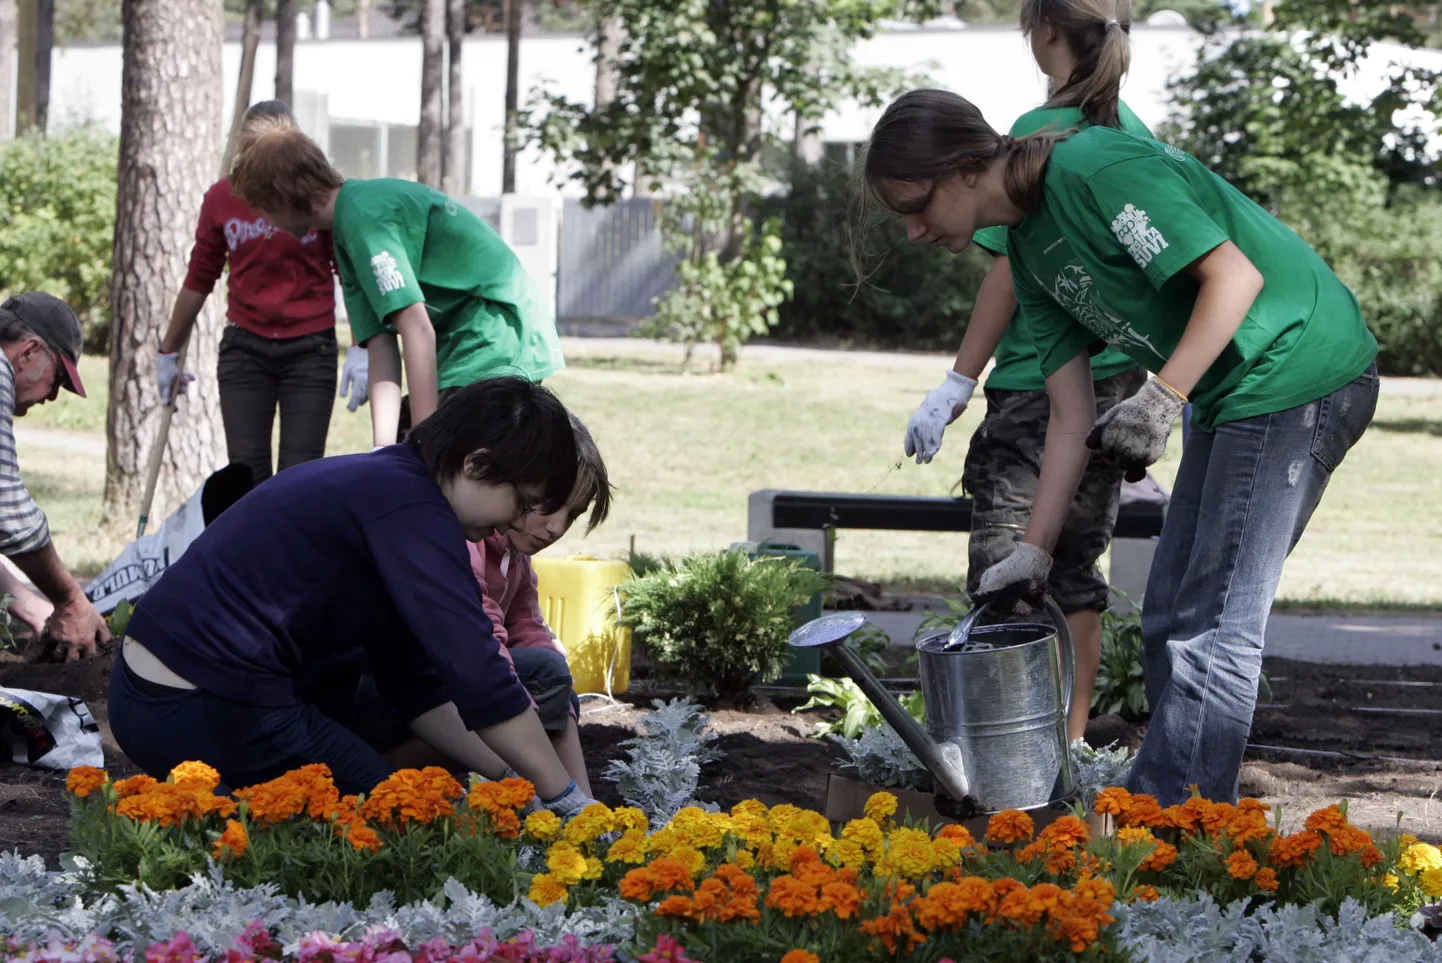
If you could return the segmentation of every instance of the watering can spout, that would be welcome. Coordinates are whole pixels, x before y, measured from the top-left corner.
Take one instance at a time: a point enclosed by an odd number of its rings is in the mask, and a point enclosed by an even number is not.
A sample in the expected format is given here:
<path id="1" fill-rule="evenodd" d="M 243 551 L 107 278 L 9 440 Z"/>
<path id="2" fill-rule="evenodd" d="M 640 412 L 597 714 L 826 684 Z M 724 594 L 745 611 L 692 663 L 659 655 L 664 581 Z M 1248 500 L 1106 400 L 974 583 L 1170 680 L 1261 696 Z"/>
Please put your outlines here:
<path id="1" fill-rule="evenodd" d="M 939 745 L 880 682 L 857 655 L 845 644 L 845 640 L 865 624 L 865 618 L 860 612 L 844 612 L 825 615 L 795 630 L 788 639 L 792 647 L 821 647 L 829 651 L 877 708 L 882 716 L 929 771 L 940 787 L 959 803 L 971 794 L 960 751 L 953 745 Z"/>

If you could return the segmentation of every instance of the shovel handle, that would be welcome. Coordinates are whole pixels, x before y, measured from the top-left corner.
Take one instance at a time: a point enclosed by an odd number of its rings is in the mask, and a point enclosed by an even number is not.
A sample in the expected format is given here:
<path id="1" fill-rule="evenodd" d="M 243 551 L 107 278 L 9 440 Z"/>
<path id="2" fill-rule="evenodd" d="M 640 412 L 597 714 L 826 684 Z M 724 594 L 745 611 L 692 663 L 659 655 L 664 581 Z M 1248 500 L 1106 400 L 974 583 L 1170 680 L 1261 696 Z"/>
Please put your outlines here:
<path id="1" fill-rule="evenodd" d="M 171 399 L 162 409 L 156 437 L 149 454 L 145 486 L 140 507 L 136 538 L 143 537 L 148 524 L 150 510 L 152 506 L 172 420 L 180 393 L 178 389 L 183 373 L 188 347 L 188 338 L 178 349 L 176 365 L 176 384 L 172 386 Z"/>

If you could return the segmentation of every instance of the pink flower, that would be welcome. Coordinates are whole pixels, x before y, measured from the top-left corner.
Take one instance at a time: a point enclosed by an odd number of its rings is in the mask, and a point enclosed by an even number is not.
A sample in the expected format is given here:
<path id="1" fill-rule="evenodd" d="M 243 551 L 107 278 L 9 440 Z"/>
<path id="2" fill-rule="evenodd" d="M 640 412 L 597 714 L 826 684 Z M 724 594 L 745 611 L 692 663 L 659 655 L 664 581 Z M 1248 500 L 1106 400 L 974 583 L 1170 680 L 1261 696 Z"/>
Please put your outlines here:
<path id="1" fill-rule="evenodd" d="M 668 935 L 662 934 L 658 938 L 656 947 L 654 951 L 637 957 L 637 963 L 700 963 L 686 956 L 682 945 Z"/>
<path id="2" fill-rule="evenodd" d="M 145 963 L 202 963 L 207 959 L 195 946 L 189 935 L 184 931 L 179 931 L 167 942 L 153 944 L 145 950 Z"/>

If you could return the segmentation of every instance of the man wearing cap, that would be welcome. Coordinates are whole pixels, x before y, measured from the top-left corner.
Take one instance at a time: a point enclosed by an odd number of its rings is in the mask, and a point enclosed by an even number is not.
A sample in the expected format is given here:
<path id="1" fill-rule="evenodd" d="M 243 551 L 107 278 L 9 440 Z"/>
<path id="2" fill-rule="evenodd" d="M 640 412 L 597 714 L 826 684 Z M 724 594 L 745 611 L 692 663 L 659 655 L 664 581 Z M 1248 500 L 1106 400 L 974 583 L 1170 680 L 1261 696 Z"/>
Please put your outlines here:
<path id="1" fill-rule="evenodd" d="M 86 394 L 77 369 L 82 342 L 81 324 L 71 309 L 61 300 L 43 292 L 32 292 L 7 299 L 0 306 L 0 550 L 25 574 L 54 607 L 43 624 L 56 648 L 52 655 L 72 662 L 96 654 L 97 646 L 111 637 L 104 621 L 62 563 L 50 538 L 47 517 L 33 500 L 20 476 L 12 419 L 23 416 L 32 406 L 54 400 L 62 387 L 84 398 Z M 43 603 L 18 585 L 8 572 L 0 568 L 0 590 L 16 596 L 15 614 L 33 626 L 43 618 Z"/>

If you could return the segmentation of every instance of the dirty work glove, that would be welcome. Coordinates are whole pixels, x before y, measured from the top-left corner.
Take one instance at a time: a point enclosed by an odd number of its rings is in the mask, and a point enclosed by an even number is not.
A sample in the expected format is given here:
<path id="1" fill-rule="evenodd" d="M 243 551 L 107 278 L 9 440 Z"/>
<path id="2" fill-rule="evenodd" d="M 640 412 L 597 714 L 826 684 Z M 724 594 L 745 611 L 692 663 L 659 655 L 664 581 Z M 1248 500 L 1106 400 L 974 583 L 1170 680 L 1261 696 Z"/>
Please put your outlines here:
<path id="1" fill-rule="evenodd" d="M 573 779 L 567 790 L 553 800 L 542 800 L 542 806 L 565 820 L 570 818 L 595 801 L 580 790 Z"/>
<path id="2" fill-rule="evenodd" d="M 905 455 L 915 457 L 917 464 L 929 463 L 941 447 L 944 432 L 947 426 L 958 417 L 967 405 L 977 384 L 976 380 L 952 370 L 940 386 L 930 392 L 909 420 L 905 444 Z"/>
<path id="3" fill-rule="evenodd" d="M 178 389 L 179 393 L 184 393 L 188 384 L 196 380 L 196 376 L 190 372 L 178 372 L 178 352 L 159 352 L 157 356 L 157 384 L 163 405 L 168 405 L 172 403 L 173 393 Z"/>
<path id="4" fill-rule="evenodd" d="M 1145 470 L 1163 455 L 1173 422 L 1185 406 L 1187 399 L 1155 377 L 1150 379 L 1134 396 L 1120 403 L 1099 418 L 1087 438 L 1088 447 L 1097 451 L 1105 458 L 1125 468 L 1125 480 L 1135 482 L 1145 477 Z"/>
<path id="5" fill-rule="evenodd" d="M 1010 603 L 1013 614 L 1024 615 L 1041 608 L 1048 585 L 1048 578 L 1052 562 L 1051 556 L 1041 549 L 1028 543 L 1019 542 L 1010 555 L 986 569 L 981 576 L 978 591 L 973 601 L 979 604 L 993 602 Z"/>
<path id="6" fill-rule="evenodd" d="M 353 345 L 347 349 L 338 395 L 345 398 L 350 391 L 350 399 L 347 405 L 349 411 L 353 412 L 368 401 L 368 351 L 364 347 Z"/>

